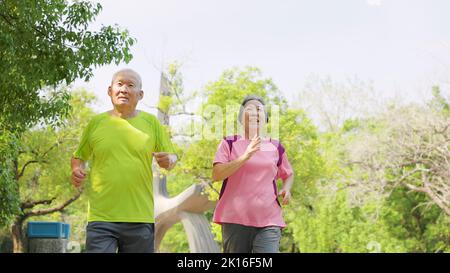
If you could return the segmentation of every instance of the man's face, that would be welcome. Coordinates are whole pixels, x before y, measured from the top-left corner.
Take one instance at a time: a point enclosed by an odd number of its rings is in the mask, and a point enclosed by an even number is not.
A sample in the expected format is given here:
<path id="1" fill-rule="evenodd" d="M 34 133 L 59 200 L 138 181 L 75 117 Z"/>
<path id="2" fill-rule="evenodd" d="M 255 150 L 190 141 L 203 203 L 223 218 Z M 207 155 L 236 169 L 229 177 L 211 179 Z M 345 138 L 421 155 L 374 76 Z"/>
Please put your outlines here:
<path id="1" fill-rule="evenodd" d="M 139 80 L 138 76 L 133 73 L 129 72 L 122 72 L 117 75 L 113 80 L 110 87 L 108 89 L 108 94 L 111 98 L 113 105 L 122 107 L 124 106 L 128 107 L 135 108 L 138 102 L 143 96 L 143 92 L 141 89 L 141 84 Z"/>

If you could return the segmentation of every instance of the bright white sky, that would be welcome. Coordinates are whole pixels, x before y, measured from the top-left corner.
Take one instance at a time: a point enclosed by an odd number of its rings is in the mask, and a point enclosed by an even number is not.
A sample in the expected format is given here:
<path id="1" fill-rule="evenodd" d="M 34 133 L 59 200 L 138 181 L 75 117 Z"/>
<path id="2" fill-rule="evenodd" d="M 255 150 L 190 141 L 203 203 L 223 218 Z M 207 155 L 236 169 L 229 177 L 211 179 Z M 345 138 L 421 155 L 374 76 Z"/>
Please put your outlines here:
<path id="1" fill-rule="evenodd" d="M 287 98 L 292 100 L 303 86 L 309 75 L 331 76 L 333 80 L 342 81 L 349 77 L 356 76 L 363 80 L 372 80 L 379 95 L 387 95 L 396 92 L 409 99 L 421 100 L 433 84 L 440 84 L 446 94 L 450 94 L 450 1 L 446 0 L 301 0 L 229 0 L 225 1 L 199 0 L 162 0 L 140 1 L 136 0 L 118 1 L 101 1 L 103 8 L 93 27 L 117 23 L 128 30 L 139 41 L 132 49 L 135 58 L 129 65 L 107 66 L 95 70 L 95 76 L 88 84 L 78 80 L 73 86 L 86 88 L 95 92 L 100 101 L 95 110 L 104 111 L 111 107 L 106 92 L 112 74 L 119 68 L 128 67 L 135 69 L 142 75 L 145 94 L 145 105 L 155 105 L 158 95 L 160 69 L 163 63 L 178 60 L 184 63 L 182 70 L 187 91 L 200 90 L 206 83 L 217 79 L 222 71 L 231 67 L 251 65 L 261 68 L 265 76 L 271 77 Z M 148 109 L 142 103 L 140 109 Z"/>

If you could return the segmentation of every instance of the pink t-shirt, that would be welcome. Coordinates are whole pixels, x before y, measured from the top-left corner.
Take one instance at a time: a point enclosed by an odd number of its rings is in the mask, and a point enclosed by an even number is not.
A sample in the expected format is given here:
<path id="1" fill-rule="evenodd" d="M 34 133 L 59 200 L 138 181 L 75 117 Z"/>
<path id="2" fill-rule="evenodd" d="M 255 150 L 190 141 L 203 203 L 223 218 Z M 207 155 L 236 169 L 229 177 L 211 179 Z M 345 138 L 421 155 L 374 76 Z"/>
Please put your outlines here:
<path id="1" fill-rule="evenodd" d="M 277 201 L 277 194 L 274 182 L 278 179 L 286 180 L 293 172 L 285 151 L 282 155 L 281 165 L 277 166 L 279 155 L 278 149 L 274 142 L 264 138 L 261 143 L 261 149 L 258 151 L 239 169 L 235 173 L 228 177 L 226 185 L 222 195 L 217 204 L 214 214 L 213 221 L 218 224 L 225 223 L 232 223 L 255 227 L 278 226 L 285 227 L 286 225 L 283 219 L 281 208 Z M 241 156 L 245 152 L 250 140 L 239 137 L 234 143 L 233 141 L 231 155 L 229 145 L 226 140 L 222 140 L 217 150 L 213 164 L 230 162 Z"/>

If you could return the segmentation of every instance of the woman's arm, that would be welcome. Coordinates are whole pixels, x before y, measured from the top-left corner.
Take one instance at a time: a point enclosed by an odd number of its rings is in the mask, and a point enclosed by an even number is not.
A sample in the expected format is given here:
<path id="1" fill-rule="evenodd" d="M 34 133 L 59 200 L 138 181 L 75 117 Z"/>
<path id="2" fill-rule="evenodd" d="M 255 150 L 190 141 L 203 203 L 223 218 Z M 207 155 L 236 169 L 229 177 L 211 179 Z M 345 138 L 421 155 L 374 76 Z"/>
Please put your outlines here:
<path id="1" fill-rule="evenodd" d="M 244 154 L 238 158 L 232 161 L 225 163 L 220 163 L 213 165 L 212 176 L 213 181 L 219 181 L 224 179 L 230 176 L 234 173 L 248 160 L 252 157 L 254 153 L 260 149 L 260 144 L 261 140 L 260 137 L 254 137 L 248 146 Z"/>
<path id="2" fill-rule="evenodd" d="M 228 177 L 230 176 L 238 170 L 248 159 L 246 159 L 244 155 L 230 162 L 224 163 L 219 163 L 213 166 L 212 176 L 213 180 L 214 181 L 218 181 L 223 180 Z"/>
<path id="3" fill-rule="evenodd" d="M 287 179 L 283 181 L 283 186 L 279 193 L 279 195 L 283 197 L 282 205 L 287 205 L 289 202 L 292 196 L 291 194 L 291 190 L 294 180 L 294 173 L 292 173 Z"/>

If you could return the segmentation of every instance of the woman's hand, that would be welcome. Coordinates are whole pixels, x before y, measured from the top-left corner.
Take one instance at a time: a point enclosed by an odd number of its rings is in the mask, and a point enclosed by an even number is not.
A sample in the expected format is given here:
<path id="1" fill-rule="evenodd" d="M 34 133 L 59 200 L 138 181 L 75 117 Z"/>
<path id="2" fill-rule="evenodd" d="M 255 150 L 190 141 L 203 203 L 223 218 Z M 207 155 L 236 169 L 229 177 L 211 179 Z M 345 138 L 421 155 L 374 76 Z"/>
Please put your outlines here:
<path id="1" fill-rule="evenodd" d="M 249 159 L 259 150 L 260 150 L 261 139 L 259 136 L 255 135 L 256 136 L 252 139 L 245 152 L 243 155 L 244 160 L 248 160 Z"/>
<path id="2" fill-rule="evenodd" d="M 290 203 L 289 202 L 292 196 L 290 190 L 282 189 L 278 194 L 279 196 L 283 198 L 282 203 L 282 205 L 286 205 Z"/>
<path id="3" fill-rule="evenodd" d="M 213 166 L 212 175 L 213 181 L 217 181 L 222 180 L 230 176 L 237 171 L 240 167 L 244 165 L 246 161 L 252 157 L 254 153 L 260 149 L 260 145 L 261 141 L 260 137 L 255 136 L 250 143 L 247 148 L 245 152 L 239 157 L 232 161 L 225 163 L 216 164 Z"/>

